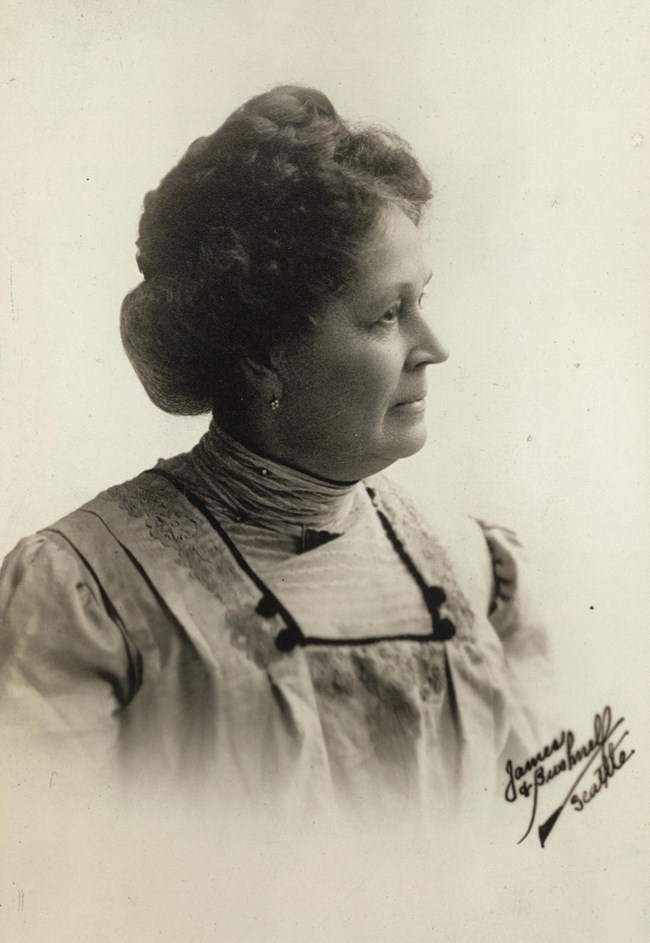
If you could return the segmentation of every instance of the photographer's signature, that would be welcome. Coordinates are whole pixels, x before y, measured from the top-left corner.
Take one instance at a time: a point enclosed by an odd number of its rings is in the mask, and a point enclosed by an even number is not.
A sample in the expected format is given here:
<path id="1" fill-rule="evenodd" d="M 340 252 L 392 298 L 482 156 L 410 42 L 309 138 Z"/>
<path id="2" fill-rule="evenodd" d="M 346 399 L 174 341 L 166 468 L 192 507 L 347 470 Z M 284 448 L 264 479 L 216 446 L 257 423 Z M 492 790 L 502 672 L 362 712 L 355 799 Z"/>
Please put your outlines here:
<path id="1" fill-rule="evenodd" d="M 554 739 L 521 765 L 514 765 L 512 760 L 508 760 L 505 767 L 507 779 L 504 797 L 507 801 L 513 803 L 523 798 L 531 802 L 531 811 L 527 830 L 518 843 L 525 840 L 533 828 L 537 815 L 539 793 L 542 788 L 567 772 L 573 771 L 577 774 L 560 805 L 538 827 L 538 835 L 542 847 L 565 808 L 569 805 L 574 811 L 581 812 L 603 789 L 607 789 L 610 781 L 635 753 L 635 749 L 627 750 L 621 746 L 630 731 L 621 730 L 625 718 L 613 721 L 611 708 L 607 705 L 603 711 L 595 715 L 593 722 L 593 736 L 577 748 L 572 730 L 564 730 Z M 595 779 L 583 779 L 590 770 Z"/>

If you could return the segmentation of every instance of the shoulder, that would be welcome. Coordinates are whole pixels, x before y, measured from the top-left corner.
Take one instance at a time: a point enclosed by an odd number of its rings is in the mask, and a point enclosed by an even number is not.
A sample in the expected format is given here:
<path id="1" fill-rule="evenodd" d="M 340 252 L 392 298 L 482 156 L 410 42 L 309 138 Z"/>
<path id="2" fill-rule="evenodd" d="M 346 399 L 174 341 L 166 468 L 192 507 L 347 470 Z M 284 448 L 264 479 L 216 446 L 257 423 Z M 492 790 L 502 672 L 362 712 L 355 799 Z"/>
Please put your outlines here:
<path id="1" fill-rule="evenodd" d="M 517 598 L 523 572 L 528 566 L 525 550 L 517 533 L 509 527 L 477 519 L 489 553 L 493 579 L 493 596 L 491 608 L 492 614 L 503 610 Z"/>
<path id="2" fill-rule="evenodd" d="M 78 508 L 36 532 L 21 539 L 7 555 L 0 569 L 0 600 L 5 606 L 9 597 L 13 596 L 20 586 L 23 590 L 27 585 L 40 596 L 47 598 L 54 585 L 59 591 L 66 586 L 84 592 L 95 585 L 92 567 L 88 566 L 81 548 L 84 539 L 75 539 L 85 534 L 99 547 L 107 548 L 107 531 L 104 512 L 123 492 L 126 497 L 130 492 L 131 482 L 125 482 L 98 495 Z"/>
<path id="3" fill-rule="evenodd" d="M 480 603 L 480 610 L 486 615 L 501 638 L 520 633 L 525 629 L 526 634 L 536 634 L 541 625 L 541 608 L 530 563 L 518 533 L 507 525 L 488 522 L 468 513 L 450 500 L 434 495 L 416 495 L 384 473 L 368 480 L 367 486 L 374 489 L 389 513 L 403 518 L 407 533 L 425 541 L 434 540 L 443 547 L 469 596 Z"/>
<path id="4" fill-rule="evenodd" d="M 111 506 L 120 507 L 123 511 L 137 513 L 148 502 L 153 507 L 157 483 L 154 476 L 150 474 L 151 469 L 146 469 L 134 477 L 105 488 L 89 500 L 52 522 L 46 523 L 34 533 L 21 538 L 15 546 L 6 556 L 6 565 L 21 563 L 19 561 L 38 558 L 38 563 L 44 563 L 54 557 L 60 557 L 60 551 L 69 549 L 69 542 L 63 536 L 64 531 L 72 530 L 82 525 L 91 526 L 91 519 L 101 523 L 105 510 Z"/>
<path id="5" fill-rule="evenodd" d="M 186 625 L 194 619 L 187 602 L 190 596 L 195 607 L 200 596 L 205 606 L 219 604 L 219 613 L 226 601 L 244 592 L 238 566 L 223 540 L 182 491 L 163 476 L 147 470 L 133 479 L 108 489 L 81 507 L 20 544 L 8 558 L 6 587 L 8 592 L 21 581 L 25 600 L 34 588 L 35 573 L 26 579 L 26 561 L 33 545 L 41 546 L 46 576 L 41 582 L 56 588 L 57 594 L 70 595 L 70 587 L 89 585 L 140 651 L 155 648 L 152 638 L 164 645 L 176 622 Z M 67 556 L 66 566 L 51 572 L 51 556 Z"/>
<path id="6" fill-rule="evenodd" d="M 179 515 L 179 508 L 183 496 L 151 468 L 143 471 L 134 477 L 106 488 L 76 509 L 21 540 L 7 556 L 6 565 L 15 568 L 32 559 L 39 566 L 53 567 L 55 559 L 61 563 L 64 559 L 89 562 L 104 559 L 111 560 L 119 550 L 121 535 L 129 531 L 136 532 L 145 530 L 156 521 L 160 523 L 167 519 L 174 521 Z M 90 558 L 85 558 L 85 553 L 91 546 L 93 551 Z"/>
<path id="7" fill-rule="evenodd" d="M 106 611 L 106 599 L 96 575 L 74 544 L 57 525 L 22 539 L 6 557 L 0 569 L 0 623 L 5 632 L 19 626 L 31 632 L 37 625 L 52 635 L 58 626 L 96 622 L 99 614 Z M 73 519 L 71 515 L 62 521 Z"/>
<path id="8" fill-rule="evenodd" d="M 40 699 L 52 699 L 51 704 L 62 704 L 68 690 L 76 685 L 86 687 L 92 678 L 111 680 L 107 686 L 119 703 L 127 703 L 133 693 L 135 648 L 113 611 L 92 571 L 68 541 L 56 532 L 44 531 L 22 539 L 6 558 L 0 571 L 0 699 L 5 711 L 8 698 L 15 705 L 29 701 L 31 692 L 37 692 Z"/>
<path id="9" fill-rule="evenodd" d="M 489 617 L 493 627 L 504 643 L 512 649 L 522 644 L 536 651 L 545 658 L 549 658 L 549 637 L 544 600 L 533 563 L 529 558 L 524 544 L 515 530 L 499 524 L 478 520 L 490 555 L 493 586 Z"/>
<path id="10" fill-rule="evenodd" d="M 24 590 L 27 585 L 41 598 L 49 598 L 53 587 L 66 586 L 83 594 L 85 590 L 89 591 L 93 581 L 80 559 L 69 542 L 60 534 L 53 530 L 47 529 L 21 539 L 6 557 L 0 570 L 0 605 L 5 606 L 10 602 L 19 590 Z"/>
<path id="11" fill-rule="evenodd" d="M 132 673 L 132 662 L 137 661 L 143 633 L 126 627 L 128 621 L 119 603 L 118 584 L 125 584 L 129 593 L 137 594 L 139 582 L 137 571 L 114 531 L 119 520 L 129 518 L 126 502 L 133 497 L 133 485 L 146 474 L 100 494 L 64 517 L 19 541 L 6 557 L 0 569 L 0 656 L 20 656 L 27 665 L 27 658 L 69 659 L 71 664 L 77 659 L 86 664 L 110 663 L 111 670 L 125 677 Z"/>

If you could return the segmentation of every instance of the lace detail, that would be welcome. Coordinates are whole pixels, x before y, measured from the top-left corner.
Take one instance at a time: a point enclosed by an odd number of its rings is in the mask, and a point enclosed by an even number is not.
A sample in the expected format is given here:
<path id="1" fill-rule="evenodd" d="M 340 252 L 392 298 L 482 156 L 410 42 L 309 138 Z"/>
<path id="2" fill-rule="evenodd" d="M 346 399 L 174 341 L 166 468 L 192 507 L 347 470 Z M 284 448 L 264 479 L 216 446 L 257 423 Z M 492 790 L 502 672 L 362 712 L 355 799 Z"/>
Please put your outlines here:
<path id="1" fill-rule="evenodd" d="M 409 645 L 404 643 L 395 644 L 388 641 L 384 643 L 347 649 L 308 648 L 308 660 L 316 692 L 328 700 L 354 696 L 360 682 L 369 693 L 376 693 L 376 678 L 391 687 L 418 692 L 421 699 L 426 702 L 442 695 L 445 688 L 444 653 L 440 647 L 428 644 L 414 643 Z"/>
<path id="2" fill-rule="evenodd" d="M 401 542 L 405 546 L 421 573 L 444 588 L 447 599 L 441 610 L 443 616 L 448 613 L 456 628 L 456 640 L 471 643 L 475 638 L 475 613 L 459 585 L 451 562 L 444 549 L 428 528 L 422 524 L 421 517 L 413 504 L 387 477 L 379 476 L 370 482 L 369 487 L 375 503 L 387 516 Z"/>
<path id="3" fill-rule="evenodd" d="M 367 650 L 360 654 L 356 653 L 353 657 L 358 668 L 361 681 L 370 693 L 377 693 L 378 679 L 390 689 L 404 689 L 416 692 L 425 701 L 431 700 L 434 696 L 439 696 L 444 691 L 444 652 L 440 646 L 413 644 L 399 648 L 385 644 L 378 645 L 374 651 Z"/>
<path id="4" fill-rule="evenodd" d="M 445 689 L 444 651 L 441 646 L 416 644 L 396 644 L 387 641 L 376 645 L 342 650 L 308 649 L 308 661 L 316 695 L 342 716 L 347 712 L 346 701 L 353 700 L 364 708 L 365 726 L 374 752 L 384 767 L 394 768 L 399 779 L 401 769 L 422 733 L 423 702 L 442 701 Z"/>
<path id="5" fill-rule="evenodd" d="M 357 682 L 357 677 L 350 659 L 350 651 L 325 648 L 308 648 L 307 653 L 307 658 L 315 691 L 326 700 L 337 700 L 354 697 Z"/>
<path id="6" fill-rule="evenodd" d="M 275 643 L 278 627 L 273 621 L 261 618 L 252 604 L 248 604 L 236 610 L 229 610 L 226 615 L 226 623 L 231 643 L 236 648 L 261 669 L 265 670 L 274 662 L 286 656 L 276 647 Z"/>
<path id="7" fill-rule="evenodd" d="M 146 526 L 152 538 L 163 545 L 176 551 L 176 562 L 182 566 L 208 591 L 226 605 L 249 602 L 251 594 L 240 570 L 226 547 L 215 539 L 211 529 L 200 514 L 194 511 L 185 499 L 170 485 L 161 479 L 145 473 L 130 481 L 108 489 L 103 496 L 116 502 L 131 518 L 144 518 Z"/>
<path id="8" fill-rule="evenodd" d="M 413 673 L 413 659 L 410 665 L 405 664 L 403 656 L 397 668 L 390 657 L 385 658 L 385 651 L 373 652 L 368 658 L 368 653 L 357 653 L 352 657 L 361 683 L 370 696 L 366 717 L 366 721 L 375 752 L 383 761 L 396 766 L 404 761 L 405 752 L 412 753 L 415 742 L 420 738 L 422 717 L 418 702 L 418 692 L 411 683 Z"/>

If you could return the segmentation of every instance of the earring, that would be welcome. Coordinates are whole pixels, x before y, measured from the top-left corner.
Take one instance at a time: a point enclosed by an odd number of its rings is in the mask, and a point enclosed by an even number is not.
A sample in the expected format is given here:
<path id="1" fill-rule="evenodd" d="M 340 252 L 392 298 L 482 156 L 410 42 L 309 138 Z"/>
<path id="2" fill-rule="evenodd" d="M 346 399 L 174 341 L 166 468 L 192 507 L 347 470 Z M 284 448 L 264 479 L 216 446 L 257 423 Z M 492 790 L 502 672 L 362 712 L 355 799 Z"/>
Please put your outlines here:
<path id="1" fill-rule="evenodd" d="M 276 411 L 280 406 L 280 401 L 277 396 L 274 396 L 269 405 L 272 411 Z"/>

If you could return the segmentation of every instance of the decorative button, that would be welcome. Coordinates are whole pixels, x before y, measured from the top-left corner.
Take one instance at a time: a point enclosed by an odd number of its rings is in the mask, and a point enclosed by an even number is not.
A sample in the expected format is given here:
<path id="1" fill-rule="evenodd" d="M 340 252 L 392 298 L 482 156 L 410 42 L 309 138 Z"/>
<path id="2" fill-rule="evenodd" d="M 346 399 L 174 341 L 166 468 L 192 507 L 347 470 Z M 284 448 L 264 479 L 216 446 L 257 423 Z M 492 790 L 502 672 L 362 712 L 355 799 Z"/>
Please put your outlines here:
<path id="1" fill-rule="evenodd" d="M 269 471 L 267 468 L 263 467 L 262 466 L 259 470 L 261 475 L 263 476 L 267 476 L 269 475 Z"/>
<path id="2" fill-rule="evenodd" d="M 432 586 L 427 588 L 426 593 L 426 600 L 429 607 L 437 608 L 444 604 L 447 598 L 444 589 L 439 586 Z"/>
<path id="3" fill-rule="evenodd" d="M 448 641 L 457 633 L 453 622 L 449 619 L 443 618 L 436 625 L 434 633 L 434 639 L 437 641 Z"/>
<path id="4" fill-rule="evenodd" d="M 270 618 L 277 614 L 278 608 L 276 600 L 271 595 L 264 595 L 259 601 L 256 608 L 256 613 L 264 618 Z"/>
<path id="5" fill-rule="evenodd" d="M 288 627 L 284 627 L 278 634 L 275 639 L 275 644 L 279 651 L 290 652 L 298 645 L 299 641 L 294 630 Z"/>

